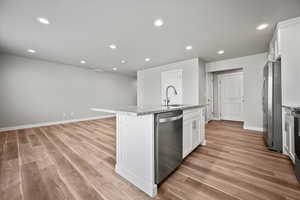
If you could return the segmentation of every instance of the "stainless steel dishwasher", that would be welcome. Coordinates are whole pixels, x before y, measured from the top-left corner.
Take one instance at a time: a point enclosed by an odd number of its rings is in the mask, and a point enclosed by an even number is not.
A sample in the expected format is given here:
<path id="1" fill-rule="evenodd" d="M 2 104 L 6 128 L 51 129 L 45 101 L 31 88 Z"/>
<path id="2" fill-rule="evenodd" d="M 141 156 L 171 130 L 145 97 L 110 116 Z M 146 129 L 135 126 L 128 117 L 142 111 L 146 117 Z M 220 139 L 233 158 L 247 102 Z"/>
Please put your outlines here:
<path id="1" fill-rule="evenodd" d="M 158 184 L 163 180 L 179 166 L 182 161 L 182 151 L 183 135 L 182 133 L 183 129 L 182 114 L 182 110 L 178 110 L 176 111 L 161 113 L 155 115 L 155 128 L 156 126 L 155 135 L 155 183 Z"/>

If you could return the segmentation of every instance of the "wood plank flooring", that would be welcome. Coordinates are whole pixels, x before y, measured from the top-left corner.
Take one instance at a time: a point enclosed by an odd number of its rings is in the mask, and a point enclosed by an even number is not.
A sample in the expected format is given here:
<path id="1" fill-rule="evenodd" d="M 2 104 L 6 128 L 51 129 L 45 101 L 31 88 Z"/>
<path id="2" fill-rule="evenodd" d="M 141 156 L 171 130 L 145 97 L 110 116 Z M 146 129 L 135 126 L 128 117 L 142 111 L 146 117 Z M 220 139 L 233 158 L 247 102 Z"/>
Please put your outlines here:
<path id="1" fill-rule="evenodd" d="M 115 118 L 105 119 L 30 129 L 6 132 L 0 133 L 0 178 L 1 200 L 59 200 L 63 199 L 88 200 L 98 199 L 109 200 L 138 200 L 151 199 L 135 187 L 120 177 L 114 172 L 115 158 Z M 300 187 L 295 178 L 291 162 L 283 155 L 270 151 L 264 146 L 261 133 L 243 130 L 240 123 L 212 121 L 206 126 L 207 146 L 200 147 L 188 156 L 178 170 L 159 186 L 159 195 L 153 199 L 160 200 L 192 200 L 205 199 L 236 200 L 240 199 L 251 200 L 260 200 L 264 199 L 275 200 L 284 199 L 293 200 L 300 199 Z"/>

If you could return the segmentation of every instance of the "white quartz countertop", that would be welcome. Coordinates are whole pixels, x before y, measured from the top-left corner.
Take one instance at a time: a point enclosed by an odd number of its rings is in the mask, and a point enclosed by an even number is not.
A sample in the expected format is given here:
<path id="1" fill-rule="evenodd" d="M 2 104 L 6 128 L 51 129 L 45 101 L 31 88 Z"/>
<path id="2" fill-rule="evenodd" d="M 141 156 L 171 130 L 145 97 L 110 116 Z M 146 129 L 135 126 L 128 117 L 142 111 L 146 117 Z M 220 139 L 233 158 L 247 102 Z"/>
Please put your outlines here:
<path id="1" fill-rule="evenodd" d="M 189 105 L 171 106 L 167 107 L 167 106 L 158 105 L 140 106 L 123 106 L 119 107 L 117 106 L 111 107 L 91 108 L 92 111 L 103 112 L 118 114 L 132 115 L 137 116 L 144 115 L 153 114 L 171 111 L 178 110 L 183 110 L 197 108 L 205 107 L 207 105 L 203 104 L 198 104 L 200 105 Z"/>
<path id="2" fill-rule="evenodd" d="M 295 104 L 291 105 L 282 105 L 282 107 L 292 110 L 300 110 L 300 104 Z"/>

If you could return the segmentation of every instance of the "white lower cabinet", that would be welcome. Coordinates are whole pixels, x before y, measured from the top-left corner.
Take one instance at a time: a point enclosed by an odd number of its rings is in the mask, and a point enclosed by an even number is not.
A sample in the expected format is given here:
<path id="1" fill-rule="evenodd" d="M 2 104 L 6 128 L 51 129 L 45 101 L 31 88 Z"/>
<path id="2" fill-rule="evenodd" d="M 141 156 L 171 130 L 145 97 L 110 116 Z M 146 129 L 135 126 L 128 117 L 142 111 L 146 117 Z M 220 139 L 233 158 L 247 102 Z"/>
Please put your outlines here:
<path id="1" fill-rule="evenodd" d="M 184 158 L 190 153 L 198 146 L 203 143 L 204 143 L 205 139 L 205 125 L 204 108 L 200 108 L 198 109 L 184 110 L 183 113 L 183 158 Z"/>
<path id="2" fill-rule="evenodd" d="M 200 129 L 201 118 L 197 118 L 197 119 L 192 120 L 192 149 L 196 148 L 200 143 L 201 142 Z"/>
<path id="3" fill-rule="evenodd" d="M 187 122 L 188 121 L 184 121 L 183 124 L 183 158 L 187 156 L 189 154 L 190 150 L 192 147 L 192 138 L 190 133 L 192 132 L 192 128 L 191 123 Z"/>
<path id="4" fill-rule="evenodd" d="M 282 118 L 283 124 L 282 123 L 283 147 L 283 154 L 284 154 L 290 157 L 294 164 L 295 162 L 295 149 L 294 130 L 294 119 L 291 113 L 291 110 L 287 108 L 283 108 L 283 114 Z"/>

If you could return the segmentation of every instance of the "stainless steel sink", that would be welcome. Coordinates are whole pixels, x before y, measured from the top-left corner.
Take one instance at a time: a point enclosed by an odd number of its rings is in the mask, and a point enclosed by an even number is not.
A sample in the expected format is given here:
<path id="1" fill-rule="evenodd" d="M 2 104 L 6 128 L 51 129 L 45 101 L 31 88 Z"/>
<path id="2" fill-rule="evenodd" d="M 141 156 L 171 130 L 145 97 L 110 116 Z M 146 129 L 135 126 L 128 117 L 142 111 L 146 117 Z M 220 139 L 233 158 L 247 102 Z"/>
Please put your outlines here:
<path id="1" fill-rule="evenodd" d="M 169 104 L 171 105 L 166 106 L 168 105 L 164 105 L 162 106 L 169 107 L 180 107 L 184 105 L 180 104 Z"/>
<path id="2" fill-rule="evenodd" d="M 181 104 L 173 104 L 169 105 L 169 107 L 180 107 L 184 105 Z"/>

